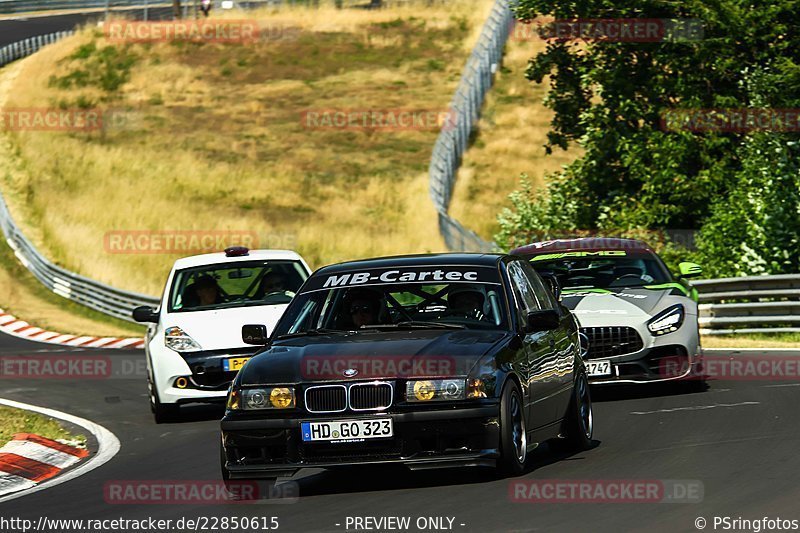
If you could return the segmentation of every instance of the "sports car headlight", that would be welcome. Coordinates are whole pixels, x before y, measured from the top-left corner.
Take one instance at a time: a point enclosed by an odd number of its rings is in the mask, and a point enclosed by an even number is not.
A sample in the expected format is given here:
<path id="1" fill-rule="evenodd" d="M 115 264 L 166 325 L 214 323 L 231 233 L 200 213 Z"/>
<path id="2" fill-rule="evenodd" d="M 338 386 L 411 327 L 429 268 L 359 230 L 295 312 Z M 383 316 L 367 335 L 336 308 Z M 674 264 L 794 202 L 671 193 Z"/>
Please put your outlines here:
<path id="1" fill-rule="evenodd" d="M 287 409 L 295 407 L 295 398 L 294 389 L 289 387 L 272 387 L 268 388 L 264 388 L 232 390 L 228 399 L 228 409 L 233 410 L 239 409 L 246 410 L 279 409 Z"/>
<path id="2" fill-rule="evenodd" d="M 445 379 L 443 380 L 419 380 L 407 382 L 406 389 L 406 401 L 411 402 L 444 401 L 461 400 L 466 399 L 466 381 L 463 379 Z"/>
<path id="3" fill-rule="evenodd" d="M 650 332 L 656 336 L 662 335 L 676 331 L 682 324 L 685 313 L 683 305 L 677 304 L 666 309 L 657 315 L 648 322 L 647 326 Z"/>
<path id="4" fill-rule="evenodd" d="M 201 346 L 180 328 L 178 327 L 170 327 L 165 330 L 165 343 L 166 347 L 177 352 L 190 352 L 202 350 Z"/>

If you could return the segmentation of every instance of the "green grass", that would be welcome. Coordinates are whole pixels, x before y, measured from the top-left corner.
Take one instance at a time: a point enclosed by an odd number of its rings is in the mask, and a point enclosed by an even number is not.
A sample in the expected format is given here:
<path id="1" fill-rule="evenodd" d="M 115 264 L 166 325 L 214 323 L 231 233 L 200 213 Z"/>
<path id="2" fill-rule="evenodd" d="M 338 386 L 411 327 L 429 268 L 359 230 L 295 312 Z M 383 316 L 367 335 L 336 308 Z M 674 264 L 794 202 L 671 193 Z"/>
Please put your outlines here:
<path id="1" fill-rule="evenodd" d="M 85 443 L 87 438 L 82 435 L 73 436 L 61 426 L 57 421 L 39 414 L 17 409 L 5 407 L 0 407 L 0 445 L 10 440 L 15 433 L 30 433 L 51 439 L 58 439 L 75 440 Z"/>
<path id="2" fill-rule="evenodd" d="M 30 322 L 34 325 L 62 333 L 95 335 L 144 336 L 145 327 L 111 317 L 57 295 L 46 288 L 20 263 L 7 243 L 3 242 L 0 246 L 0 298 L 0 305 L 4 311 Z"/>
<path id="3" fill-rule="evenodd" d="M 777 348 L 800 349 L 800 333 L 764 333 L 760 334 L 738 334 L 702 336 L 702 345 L 706 348 Z"/>

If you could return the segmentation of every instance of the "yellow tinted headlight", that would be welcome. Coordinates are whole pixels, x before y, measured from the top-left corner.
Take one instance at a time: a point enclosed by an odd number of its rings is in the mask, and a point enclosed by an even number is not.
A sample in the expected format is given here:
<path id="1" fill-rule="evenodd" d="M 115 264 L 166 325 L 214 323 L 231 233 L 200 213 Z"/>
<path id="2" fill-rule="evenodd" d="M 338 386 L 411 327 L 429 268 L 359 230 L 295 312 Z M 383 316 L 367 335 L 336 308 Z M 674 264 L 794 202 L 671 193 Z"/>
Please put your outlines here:
<path id="1" fill-rule="evenodd" d="M 270 402 L 273 407 L 280 409 L 292 407 L 294 404 L 294 395 L 292 390 L 288 388 L 283 387 L 281 388 L 274 388 L 270 393 Z"/>
<path id="2" fill-rule="evenodd" d="M 434 383 L 430 381 L 418 381 L 414 383 L 413 389 L 414 395 L 417 400 L 422 401 L 428 401 L 433 399 L 435 395 L 436 389 Z"/>

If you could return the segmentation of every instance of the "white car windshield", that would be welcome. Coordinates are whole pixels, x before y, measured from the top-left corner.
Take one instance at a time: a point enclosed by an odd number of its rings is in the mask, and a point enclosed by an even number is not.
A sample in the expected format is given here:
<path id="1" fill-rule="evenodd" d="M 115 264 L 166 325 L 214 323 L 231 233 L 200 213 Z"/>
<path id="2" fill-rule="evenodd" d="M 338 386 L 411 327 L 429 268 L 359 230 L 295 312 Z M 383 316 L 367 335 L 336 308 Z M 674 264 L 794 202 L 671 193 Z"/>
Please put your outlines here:
<path id="1" fill-rule="evenodd" d="M 170 290 L 170 312 L 185 312 L 260 305 L 288 304 L 307 277 L 306 270 L 300 262 L 281 260 L 261 260 L 200 266 L 177 271 Z"/>

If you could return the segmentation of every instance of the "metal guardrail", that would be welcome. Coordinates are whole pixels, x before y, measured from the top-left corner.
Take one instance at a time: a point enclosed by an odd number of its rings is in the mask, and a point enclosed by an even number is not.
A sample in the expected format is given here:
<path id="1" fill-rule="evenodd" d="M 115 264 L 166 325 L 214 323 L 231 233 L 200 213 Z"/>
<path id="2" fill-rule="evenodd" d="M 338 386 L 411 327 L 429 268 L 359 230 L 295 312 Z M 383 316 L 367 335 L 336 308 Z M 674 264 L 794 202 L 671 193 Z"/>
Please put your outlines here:
<path id="1" fill-rule="evenodd" d="M 693 281 L 699 293 L 699 321 L 702 333 L 712 335 L 750 333 L 800 332 L 800 305 L 800 274 L 755 276 Z"/>
<path id="2" fill-rule="evenodd" d="M 468 146 L 470 136 L 479 117 L 485 96 L 493 82 L 493 76 L 501 61 L 504 47 L 514 23 L 514 17 L 508 0 L 496 0 L 489 17 L 483 27 L 478 40 L 462 72 L 458 86 L 449 106 L 450 119 L 440 133 L 435 143 L 429 167 L 429 193 L 439 216 L 439 228 L 448 248 L 455 251 L 490 251 L 497 248 L 495 244 L 484 240 L 449 215 L 448 211 L 457 172 L 463 155 Z"/>
<path id="3" fill-rule="evenodd" d="M 74 33 L 71 31 L 65 31 L 29 38 L 23 41 L 13 43 L 4 47 L 0 48 L 0 67 L 4 66 L 9 63 L 32 54 L 44 46 L 55 42 Z"/>
<path id="4" fill-rule="evenodd" d="M 8 243 L 21 263 L 46 287 L 61 296 L 108 315 L 128 321 L 133 322 L 131 313 L 134 308 L 143 305 L 158 306 L 160 299 L 144 295 L 117 289 L 69 271 L 48 261 L 21 232 L 12 219 L 4 200 L 0 195 L 0 226 Z"/>
<path id="5" fill-rule="evenodd" d="M 61 296 L 111 316 L 133 322 L 131 315 L 132 308 L 142 305 L 158 306 L 159 302 L 158 298 L 117 289 L 69 271 L 56 265 L 45 258 L 23 234 L 13 220 L 3 198 L 0 193 L 0 227 L 8 243 L 21 263 L 46 287 Z M 60 32 L 52 34 L 35 37 L 0 48 L 0 68 L 13 61 L 32 54 L 42 47 L 74 33 L 72 32 Z"/>

